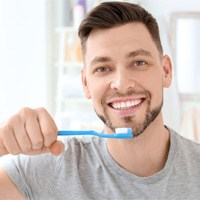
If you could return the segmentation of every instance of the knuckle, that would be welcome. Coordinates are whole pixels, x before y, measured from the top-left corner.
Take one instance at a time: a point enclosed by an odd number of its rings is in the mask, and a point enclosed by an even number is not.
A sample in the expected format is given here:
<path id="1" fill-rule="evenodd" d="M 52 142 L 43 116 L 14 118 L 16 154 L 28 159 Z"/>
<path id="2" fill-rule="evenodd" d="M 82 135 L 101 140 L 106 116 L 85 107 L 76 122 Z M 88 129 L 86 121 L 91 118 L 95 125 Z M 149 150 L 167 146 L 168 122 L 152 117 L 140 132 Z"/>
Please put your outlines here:
<path id="1" fill-rule="evenodd" d="M 19 115 L 23 117 L 25 117 L 33 114 L 34 112 L 34 110 L 30 108 L 26 107 L 22 108 L 19 112 Z"/>
<path id="2" fill-rule="evenodd" d="M 13 115 L 8 121 L 7 125 L 9 128 L 10 129 L 13 125 L 17 125 L 21 123 L 21 119 L 20 116 L 16 114 L 17 115 Z"/>
<path id="3" fill-rule="evenodd" d="M 47 110 L 43 107 L 40 107 L 36 109 L 38 110 L 36 111 L 44 113 L 45 112 L 46 114 Z"/>

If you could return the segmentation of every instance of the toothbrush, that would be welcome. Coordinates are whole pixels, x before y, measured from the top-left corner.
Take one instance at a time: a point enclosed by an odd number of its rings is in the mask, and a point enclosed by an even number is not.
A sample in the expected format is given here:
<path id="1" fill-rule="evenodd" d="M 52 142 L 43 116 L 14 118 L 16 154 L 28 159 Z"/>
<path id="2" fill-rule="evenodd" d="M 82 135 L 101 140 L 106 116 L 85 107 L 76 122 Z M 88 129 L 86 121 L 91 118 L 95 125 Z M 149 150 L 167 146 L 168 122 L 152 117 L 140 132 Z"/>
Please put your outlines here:
<path id="1" fill-rule="evenodd" d="M 109 138 L 124 139 L 133 138 L 132 129 L 130 128 L 116 128 L 114 134 L 110 134 L 102 133 L 91 130 L 59 130 L 58 133 L 59 136 L 63 136 L 78 135 L 92 135 L 101 137 L 105 138 Z"/>

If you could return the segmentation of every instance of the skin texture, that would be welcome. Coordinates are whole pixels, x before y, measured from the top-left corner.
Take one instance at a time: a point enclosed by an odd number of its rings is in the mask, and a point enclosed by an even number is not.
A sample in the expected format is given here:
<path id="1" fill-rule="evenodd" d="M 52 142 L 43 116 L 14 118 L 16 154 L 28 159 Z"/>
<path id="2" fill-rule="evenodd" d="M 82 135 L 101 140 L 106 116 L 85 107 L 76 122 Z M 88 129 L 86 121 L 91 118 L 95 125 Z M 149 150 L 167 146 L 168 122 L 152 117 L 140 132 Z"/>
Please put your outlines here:
<path id="1" fill-rule="evenodd" d="M 111 29 L 97 30 L 92 31 L 86 43 L 86 52 L 84 58 L 86 67 L 82 71 L 82 78 L 83 86 L 86 98 L 91 98 L 93 102 L 94 108 L 99 117 L 105 122 L 105 132 L 112 133 L 114 128 L 119 127 L 131 127 L 136 138 L 124 140 L 107 139 L 107 144 L 108 150 L 113 159 L 122 167 L 126 170 L 138 176 L 148 176 L 156 173 L 163 168 L 166 161 L 169 147 L 169 131 L 164 127 L 161 110 L 163 99 L 163 87 L 170 87 L 171 79 L 171 63 L 169 57 L 161 55 L 158 51 L 149 33 L 144 25 L 139 23 L 131 23 L 120 26 Z M 49 152 L 55 155 L 59 155 L 64 149 L 63 144 L 57 140 L 57 128 L 55 123 L 48 112 L 43 108 L 36 109 L 24 108 L 0 127 L 0 155 L 10 154 L 39 154 Z M 0 166 L 0 199 L 24 199 L 10 179 L 3 167 Z"/>

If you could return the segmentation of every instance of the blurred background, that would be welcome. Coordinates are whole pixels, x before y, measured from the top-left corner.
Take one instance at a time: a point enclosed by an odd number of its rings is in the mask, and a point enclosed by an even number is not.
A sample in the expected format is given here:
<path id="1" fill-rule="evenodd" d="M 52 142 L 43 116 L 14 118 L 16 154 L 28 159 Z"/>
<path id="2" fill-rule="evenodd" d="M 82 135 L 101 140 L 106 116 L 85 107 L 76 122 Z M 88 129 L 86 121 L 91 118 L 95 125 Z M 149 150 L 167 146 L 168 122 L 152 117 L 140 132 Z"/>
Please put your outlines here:
<path id="1" fill-rule="evenodd" d="M 82 60 L 79 41 L 77 37 L 77 27 L 84 16 L 91 8 L 104 1 L 98 0 L 0 0 L 0 122 L 4 121 L 11 115 L 17 112 L 23 107 L 29 107 L 34 108 L 43 106 L 47 109 L 56 121 L 60 128 L 67 128 L 84 129 L 91 128 L 96 130 L 101 129 L 102 125 L 96 117 L 91 105 L 90 101 L 85 99 L 82 92 L 80 73 L 82 65 Z M 161 0 L 123 0 L 139 4 L 145 8 L 154 15 L 158 21 L 160 28 L 160 32 L 164 50 L 165 53 L 171 56 L 173 63 L 173 80 L 172 87 L 164 91 L 164 108 L 163 108 L 165 124 L 171 127 L 186 137 L 193 140 L 200 142 L 200 126 L 198 122 L 200 118 L 200 81 L 199 77 L 200 71 L 200 55 L 198 47 L 200 46 L 200 2 L 197 0 L 171 0 L 167 1 Z"/>

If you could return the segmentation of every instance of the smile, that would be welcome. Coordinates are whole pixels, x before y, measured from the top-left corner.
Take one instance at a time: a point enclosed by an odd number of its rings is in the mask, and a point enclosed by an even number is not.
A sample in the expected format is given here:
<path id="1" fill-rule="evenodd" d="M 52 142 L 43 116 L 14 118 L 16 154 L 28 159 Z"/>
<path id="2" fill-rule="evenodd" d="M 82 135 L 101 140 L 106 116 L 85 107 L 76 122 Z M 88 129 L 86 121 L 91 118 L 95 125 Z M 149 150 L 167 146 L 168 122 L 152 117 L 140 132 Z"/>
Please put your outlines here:
<path id="1" fill-rule="evenodd" d="M 142 99 L 138 99 L 136 100 L 132 100 L 117 102 L 113 102 L 109 104 L 112 108 L 119 110 L 127 110 L 133 108 L 135 106 L 139 105 L 142 101 Z"/>

